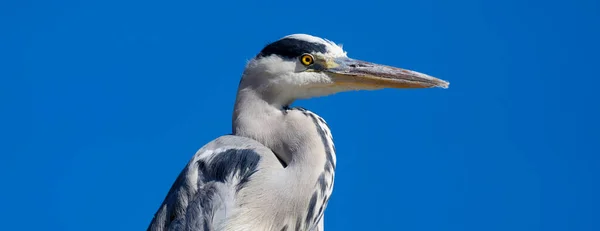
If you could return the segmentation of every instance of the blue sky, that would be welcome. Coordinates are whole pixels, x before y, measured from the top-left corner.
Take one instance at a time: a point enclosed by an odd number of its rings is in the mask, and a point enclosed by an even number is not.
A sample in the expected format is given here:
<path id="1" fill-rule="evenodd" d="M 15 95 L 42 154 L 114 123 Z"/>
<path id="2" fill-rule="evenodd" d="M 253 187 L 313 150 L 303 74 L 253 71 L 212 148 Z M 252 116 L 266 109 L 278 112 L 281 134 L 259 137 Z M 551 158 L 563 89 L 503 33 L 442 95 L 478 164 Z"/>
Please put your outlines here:
<path id="1" fill-rule="evenodd" d="M 178 174 L 196 150 L 209 141 L 230 131 L 232 105 L 239 78 L 246 62 L 268 43 L 291 33 L 309 33 L 342 43 L 351 57 L 412 69 L 450 81 L 450 89 L 396 90 L 349 92 L 295 103 L 322 115 L 331 126 L 339 155 L 334 193 L 325 215 L 328 230 L 600 230 L 600 147 L 600 106 L 598 102 L 600 35 L 600 3 L 596 1 L 432 1 L 258 1 L 174 1 L 8 1 L 0 2 L 0 100 L 2 107 L 0 173 L 2 177 L 0 216 L 5 230 L 144 230 Z"/>

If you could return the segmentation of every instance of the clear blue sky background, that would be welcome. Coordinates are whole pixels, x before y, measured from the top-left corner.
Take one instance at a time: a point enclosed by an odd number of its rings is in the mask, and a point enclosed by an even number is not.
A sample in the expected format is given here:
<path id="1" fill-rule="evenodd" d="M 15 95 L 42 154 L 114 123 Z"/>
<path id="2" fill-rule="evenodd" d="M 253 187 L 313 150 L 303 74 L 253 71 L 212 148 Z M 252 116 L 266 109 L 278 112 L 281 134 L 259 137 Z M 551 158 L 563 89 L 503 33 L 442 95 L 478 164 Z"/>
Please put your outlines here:
<path id="1" fill-rule="evenodd" d="M 600 135 L 599 71 L 600 1 L 439 1 L 431 0 L 409 1 L 238 1 L 69 1 L 3 0 L 0 4 L 0 40 L 1 160 L 0 218 L 3 230 L 145 230 L 176 176 L 197 149 L 216 137 L 230 132 L 231 111 L 237 85 L 246 61 L 268 43 L 291 33 L 310 33 L 342 43 L 352 57 L 416 70 L 451 81 L 450 89 L 363 91 L 295 102 L 322 115 L 331 125 L 338 152 L 338 169 L 334 193 L 325 216 L 327 230 L 600 230 Z"/>

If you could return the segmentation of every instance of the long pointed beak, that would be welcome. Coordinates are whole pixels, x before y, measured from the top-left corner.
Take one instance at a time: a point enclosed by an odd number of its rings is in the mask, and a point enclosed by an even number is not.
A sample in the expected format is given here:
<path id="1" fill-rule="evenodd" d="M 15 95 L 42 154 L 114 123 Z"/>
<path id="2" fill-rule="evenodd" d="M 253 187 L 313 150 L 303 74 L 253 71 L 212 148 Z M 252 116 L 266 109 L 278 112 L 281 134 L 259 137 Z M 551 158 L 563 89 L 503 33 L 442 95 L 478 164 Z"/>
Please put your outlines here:
<path id="1" fill-rule="evenodd" d="M 336 85 L 341 85 L 359 89 L 403 88 L 428 88 L 435 87 L 448 88 L 449 82 L 424 74 L 417 72 L 400 68 L 382 65 L 344 57 L 342 58 L 336 58 L 328 63 L 329 67 L 323 70 L 331 76 Z"/>

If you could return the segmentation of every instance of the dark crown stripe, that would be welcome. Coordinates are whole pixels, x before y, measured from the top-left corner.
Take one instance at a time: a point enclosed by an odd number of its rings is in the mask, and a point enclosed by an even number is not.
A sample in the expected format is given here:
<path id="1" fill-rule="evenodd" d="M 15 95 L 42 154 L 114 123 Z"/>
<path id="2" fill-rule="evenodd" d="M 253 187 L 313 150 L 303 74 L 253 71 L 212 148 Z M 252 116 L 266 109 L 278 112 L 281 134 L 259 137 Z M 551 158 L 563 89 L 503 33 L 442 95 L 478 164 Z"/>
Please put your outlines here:
<path id="1" fill-rule="evenodd" d="M 327 47 L 325 44 L 310 42 L 303 40 L 296 39 L 292 38 L 285 38 L 267 45 L 258 55 L 258 57 L 264 57 L 272 55 L 277 55 L 286 58 L 290 58 L 290 59 L 298 57 L 303 54 L 308 53 L 327 53 Z"/>

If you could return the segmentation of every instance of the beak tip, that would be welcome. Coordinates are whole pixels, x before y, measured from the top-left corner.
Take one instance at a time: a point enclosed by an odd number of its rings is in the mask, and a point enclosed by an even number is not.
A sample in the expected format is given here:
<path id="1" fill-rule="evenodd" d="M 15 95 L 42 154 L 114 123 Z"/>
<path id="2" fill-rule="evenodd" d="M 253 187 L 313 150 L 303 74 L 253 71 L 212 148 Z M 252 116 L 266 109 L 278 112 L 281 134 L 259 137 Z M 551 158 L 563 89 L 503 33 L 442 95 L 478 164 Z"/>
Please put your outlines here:
<path id="1" fill-rule="evenodd" d="M 437 86 L 444 89 L 448 89 L 449 87 L 450 82 L 449 84 L 449 82 L 445 81 L 442 80 Z"/>
<path id="2" fill-rule="evenodd" d="M 449 82 L 444 80 L 429 76 L 432 81 L 431 82 L 431 86 L 429 87 L 435 88 L 433 87 L 438 87 L 444 89 L 448 89 L 450 84 Z"/>

